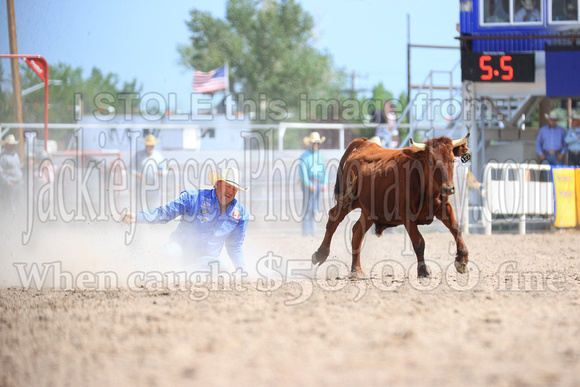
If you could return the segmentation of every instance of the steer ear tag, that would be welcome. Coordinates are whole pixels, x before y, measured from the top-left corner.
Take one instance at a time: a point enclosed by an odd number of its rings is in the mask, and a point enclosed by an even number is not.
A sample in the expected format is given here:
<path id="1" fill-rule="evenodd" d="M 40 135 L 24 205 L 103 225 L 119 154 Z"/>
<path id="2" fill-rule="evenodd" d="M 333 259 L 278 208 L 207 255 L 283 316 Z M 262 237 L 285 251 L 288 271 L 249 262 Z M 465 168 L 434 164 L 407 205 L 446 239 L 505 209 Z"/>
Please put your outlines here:
<path id="1" fill-rule="evenodd" d="M 466 153 L 465 155 L 461 156 L 461 161 L 464 163 L 466 163 L 471 160 L 471 153 Z"/>

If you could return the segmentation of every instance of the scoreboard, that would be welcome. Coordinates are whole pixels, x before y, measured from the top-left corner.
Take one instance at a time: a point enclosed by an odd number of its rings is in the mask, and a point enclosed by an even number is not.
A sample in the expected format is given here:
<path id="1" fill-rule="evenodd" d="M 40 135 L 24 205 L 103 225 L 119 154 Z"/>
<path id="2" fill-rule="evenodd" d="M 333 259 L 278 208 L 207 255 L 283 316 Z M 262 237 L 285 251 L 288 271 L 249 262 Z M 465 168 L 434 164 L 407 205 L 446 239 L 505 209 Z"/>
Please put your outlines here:
<path id="1" fill-rule="evenodd" d="M 462 52 L 461 60 L 462 76 L 462 81 L 508 83 L 513 82 L 535 82 L 535 53 L 513 53 L 495 52 L 491 53 L 481 52 Z"/>

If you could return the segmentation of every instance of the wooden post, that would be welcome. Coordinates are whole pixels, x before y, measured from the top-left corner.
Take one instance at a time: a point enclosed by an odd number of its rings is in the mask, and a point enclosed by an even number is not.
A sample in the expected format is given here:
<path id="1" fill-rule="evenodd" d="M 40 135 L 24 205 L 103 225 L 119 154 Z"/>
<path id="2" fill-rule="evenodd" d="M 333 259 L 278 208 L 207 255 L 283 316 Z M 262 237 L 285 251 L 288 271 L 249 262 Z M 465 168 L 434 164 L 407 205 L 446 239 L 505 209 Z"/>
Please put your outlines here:
<path id="1" fill-rule="evenodd" d="M 551 98 L 545 97 L 541 100 L 539 107 L 539 125 L 540 129 L 543 126 L 548 124 L 548 122 L 546 118 L 545 119 L 545 114 L 549 114 L 550 112 L 553 108 L 554 104 Z"/>
<path id="2" fill-rule="evenodd" d="M 11 58 L 11 69 L 13 90 L 14 110 L 14 119 L 16 123 L 22 123 L 23 121 L 22 111 L 21 88 L 19 68 L 19 58 Z M 18 54 L 15 17 L 14 4 L 13 0 L 6 0 L 7 4 L 8 27 L 9 32 L 10 54 Z M 20 143 L 19 146 L 19 154 L 22 160 L 24 156 L 24 142 L 23 127 L 18 127 L 18 135 Z"/>

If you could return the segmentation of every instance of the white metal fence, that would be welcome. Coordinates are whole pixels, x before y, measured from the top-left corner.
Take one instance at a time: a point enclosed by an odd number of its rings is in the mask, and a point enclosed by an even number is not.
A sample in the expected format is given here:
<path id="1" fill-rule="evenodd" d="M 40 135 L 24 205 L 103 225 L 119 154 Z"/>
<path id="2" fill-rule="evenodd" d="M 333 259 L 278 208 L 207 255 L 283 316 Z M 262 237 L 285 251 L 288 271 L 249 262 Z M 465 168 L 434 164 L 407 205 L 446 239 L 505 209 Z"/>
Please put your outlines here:
<path id="1" fill-rule="evenodd" d="M 176 165 L 184 166 L 193 159 L 202 171 L 210 159 L 213 166 L 222 163 L 226 160 L 237 160 L 241 169 L 249 172 L 253 187 L 252 193 L 248 197 L 248 206 L 253 209 L 258 217 L 277 218 L 271 214 L 282 209 L 282 218 L 286 218 L 284 210 L 289 205 L 282 202 L 290 198 L 297 203 L 292 208 L 297 207 L 301 199 L 301 193 L 296 185 L 297 177 L 281 176 L 286 171 L 293 171 L 293 166 L 301 151 L 297 149 L 291 150 L 284 150 L 284 134 L 291 130 L 311 130 L 332 129 L 336 149 L 328 149 L 323 151 L 329 165 L 329 191 L 324 196 L 322 210 L 329 210 L 328 206 L 332 206 L 332 188 L 336 174 L 336 167 L 345 147 L 345 134 L 347 130 L 365 125 L 321 124 L 283 124 L 267 126 L 278 131 L 278 144 L 268 150 L 244 149 L 232 152 L 189 150 L 169 152 L 167 156 L 174 159 Z M 503 222 L 518 223 L 520 233 L 525 233 L 526 221 L 542 219 L 551 222 L 554 212 L 554 195 L 549 166 L 533 164 L 497 163 L 490 163 L 485 166 L 482 191 L 483 201 L 481 220 L 486 234 L 491 234 L 492 224 Z M 451 202 L 455 210 L 457 218 L 464 232 L 469 232 L 469 188 L 467 183 L 468 169 L 465 165 L 457 165 L 455 172 L 456 194 L 451 197 Z M 114 159 L 122 159 L 129 166 L 129 152 L 115 150 L 114 158 L 108 157 L 107 165 Z M 50 124 L 50 130 L 74 129 L 82 125 Z M 20 124 L 26 129 L 38 129 L 43 125 L 37 124 Z M 17 124 L 1 124 L 2 134 Z M 179 189 L 188 188 L 176 183 L 169 196 Z M 245 130 L 264 129 L 262 126 L 254 127 L 245 125 Z M 136 125 L 128 129 L 137 130 L 143 129 L 146 125 Z M 172 124 L 166 129 L 176 129 L 182 125 Z M 83 165 L 85 160 L 84 156 L 98 158 L 99 154 L 82 156 Z M 121 124 L 117 129 L 127 130 L 127 124 Z M 196 185 L 203 185 L 204 176 L 197 176 L 201 179 Z M 104 125 L 103 129 L 110 129 L 116 125 Z M 64 153 L 59 155 L 63 157 L 70 157 Z M 262 171 L 260 176 L 256 173 L 258 169 Z M 165 125 L 154 125 L 163 129 Z M 111 149 L 105 149 L 106 153 L 111 153 Z"/>
<path id="2" fill-rule="evenodd" d="M 520 235 L 526 233 L 526 224 L 530 218 L 543 219 L 547 222 L 551 222 L 554 214 L 554 189 L 549 165 L 506 163 L 488 163 L 484 170 L 484 203 L 482 219 L 487 236 L 492 233 L 492 223 L 499 221 L 518 223 Z"/>

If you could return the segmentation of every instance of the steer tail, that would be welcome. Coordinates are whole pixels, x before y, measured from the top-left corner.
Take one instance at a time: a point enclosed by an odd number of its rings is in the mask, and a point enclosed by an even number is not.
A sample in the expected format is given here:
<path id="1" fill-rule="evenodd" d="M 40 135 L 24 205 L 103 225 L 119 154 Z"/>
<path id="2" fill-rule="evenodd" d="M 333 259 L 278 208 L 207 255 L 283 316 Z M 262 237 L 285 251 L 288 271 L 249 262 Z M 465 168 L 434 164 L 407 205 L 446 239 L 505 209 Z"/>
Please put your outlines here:
<path id="1" fill-rule="evenodd" d="M 348 176 L 345 180 L 343 177 L 345 164 L 352 152 L 366 142 L 366 138 L 358 138 L 351 142 L 351 143 L 346 150 L 340 161 L 337 172 L 337 179 L 335 185 L 334 192 L 337 203 L 343 207 L 346 207 L 353 199 L 356 195 L 357 187 L 357 177 L 353 171 L 351 171 L 351 176 L 349 181 Z"/>

